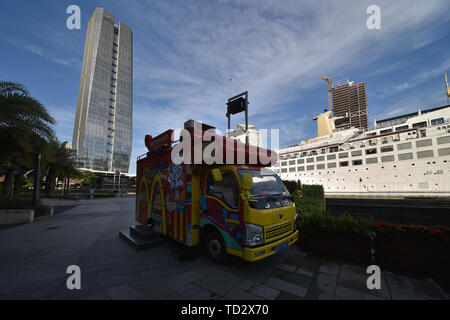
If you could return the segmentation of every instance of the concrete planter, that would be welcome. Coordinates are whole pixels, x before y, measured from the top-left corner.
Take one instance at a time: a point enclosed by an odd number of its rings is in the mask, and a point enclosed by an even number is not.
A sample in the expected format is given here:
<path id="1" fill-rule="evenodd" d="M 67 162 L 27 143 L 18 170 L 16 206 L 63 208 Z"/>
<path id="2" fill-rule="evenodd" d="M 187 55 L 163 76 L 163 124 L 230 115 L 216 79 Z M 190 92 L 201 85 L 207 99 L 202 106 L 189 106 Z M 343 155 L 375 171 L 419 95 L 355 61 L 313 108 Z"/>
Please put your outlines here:
<path id="1" fill-rule="evenodd" d="M 0 210 L 0 225 L 20 224 L 33 222 L 34 220 L 34 210 L 32 209 L 22 209 L 18 210 Z"/>
<path id="2" fill-rule="evenodd" d="M 439 281 L 450 285 L 450 244 L 438 241 L 420 240 L 396 238 L 384 237 L 378 237 L 376 240 L 376 260 L 381 268 L 387 268 L 395 271 L 429 275 L 433 276 Z"/>
<path id="3" fill-rule="evenodd" d="M 348 232 L 329 231 L 322 229 L 317 229 L 301 228 L 299 231 L 299 237 L 298 244 L 301 249 L 350 261 L 365 264 L 370 264 L 371 257 L 370 252 L 370 237 Z"/>

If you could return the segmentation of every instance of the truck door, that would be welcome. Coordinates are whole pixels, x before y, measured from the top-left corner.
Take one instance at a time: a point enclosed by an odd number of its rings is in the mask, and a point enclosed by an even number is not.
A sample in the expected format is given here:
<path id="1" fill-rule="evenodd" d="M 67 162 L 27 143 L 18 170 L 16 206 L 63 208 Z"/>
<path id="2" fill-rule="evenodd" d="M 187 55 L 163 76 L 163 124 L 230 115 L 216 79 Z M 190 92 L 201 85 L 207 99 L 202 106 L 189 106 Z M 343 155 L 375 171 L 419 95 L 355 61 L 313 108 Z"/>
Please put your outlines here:
<path id="1" fill-rule="evenodd" d="M 222 181 L 215 181 L 210 173 L 206 176 L 206 184 L 202 198 L 202 214 L 203 224 L 207 223 L 211 224 L 220 230 L 225 242 L 227 248 L 231 248 L 242 251 L 244 246 L 244 239 L 243 216 L 241 212 L 242 204 L 239 195 L 239 184 L 236 175 L 231 171 L 222 171 Z"/>

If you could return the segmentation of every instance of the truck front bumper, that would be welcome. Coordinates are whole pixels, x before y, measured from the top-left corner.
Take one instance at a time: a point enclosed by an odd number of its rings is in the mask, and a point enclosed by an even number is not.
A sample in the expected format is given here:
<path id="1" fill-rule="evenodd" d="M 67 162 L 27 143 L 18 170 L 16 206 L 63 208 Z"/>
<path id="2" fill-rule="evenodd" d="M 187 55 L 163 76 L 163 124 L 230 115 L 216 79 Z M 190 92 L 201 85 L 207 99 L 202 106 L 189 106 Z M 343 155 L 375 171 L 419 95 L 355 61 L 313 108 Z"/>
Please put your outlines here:
<path id="1" fill-rule="evenodd" d="M 260 260 L 275 254 L 286 247 L 290 246 L 295 243 L 298 239 L 298 229 L 295 232 L 287 236 L 272 243 L 258 247 L 254 248 L 245 247 L 243 256 L 244 260 L 252 262 Z"/>

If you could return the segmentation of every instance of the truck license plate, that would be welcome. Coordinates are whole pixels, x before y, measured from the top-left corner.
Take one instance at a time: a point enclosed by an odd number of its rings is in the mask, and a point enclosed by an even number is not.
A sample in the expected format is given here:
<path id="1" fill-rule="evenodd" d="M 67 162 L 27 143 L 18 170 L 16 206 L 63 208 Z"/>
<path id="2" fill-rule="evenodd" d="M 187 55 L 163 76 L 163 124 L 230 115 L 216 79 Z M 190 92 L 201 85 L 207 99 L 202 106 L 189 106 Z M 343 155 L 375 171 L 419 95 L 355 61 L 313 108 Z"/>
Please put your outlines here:
<path id="1" fill-rule="evenodd" d="M 276 252 L 279 252 L 283 250 L 288 247 L 288 242 L 285 242 L 276 247 Z"/>

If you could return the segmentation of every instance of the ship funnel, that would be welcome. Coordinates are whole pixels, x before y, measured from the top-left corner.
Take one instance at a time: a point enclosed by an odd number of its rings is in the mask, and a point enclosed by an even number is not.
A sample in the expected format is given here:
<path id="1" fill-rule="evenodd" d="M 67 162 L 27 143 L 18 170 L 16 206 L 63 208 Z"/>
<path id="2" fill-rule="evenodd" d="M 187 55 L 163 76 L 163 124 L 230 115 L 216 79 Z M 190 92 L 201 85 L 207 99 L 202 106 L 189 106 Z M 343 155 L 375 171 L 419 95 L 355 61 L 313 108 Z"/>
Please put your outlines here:
<path id="1" fill-rule="evenodd" d="M 338 119 L 336 117 L 330 118 L 331 114 L 331 110 L 323 113 L 318 116 L 313 118 L 313 120 L 317 120 L 318 130 L 318 136 L 327 135 L 325 134 L 330 134 L 335 130 L 335 126 L 334 122 Z"/>

